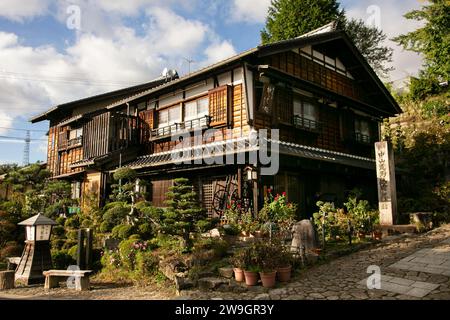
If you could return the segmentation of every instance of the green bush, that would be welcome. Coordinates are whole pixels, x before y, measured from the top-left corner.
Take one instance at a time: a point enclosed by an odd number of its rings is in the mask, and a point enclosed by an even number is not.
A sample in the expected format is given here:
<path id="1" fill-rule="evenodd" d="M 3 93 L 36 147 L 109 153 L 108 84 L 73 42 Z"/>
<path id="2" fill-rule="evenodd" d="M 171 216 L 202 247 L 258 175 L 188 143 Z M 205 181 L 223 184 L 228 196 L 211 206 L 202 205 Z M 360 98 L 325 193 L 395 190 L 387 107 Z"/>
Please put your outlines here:
<path id="1" fill-rule="evenodd" d="M 136 255 L 136 251 L 134 246 L 136 241 L 133 239 L 129 239 L 131 240 L 126 240 L 122 241 L 119 245 L 120 260 L 122 264 L 127 270 L 132 271 L 135 269 Z"/>
<path id="2" fill-rule="evenodd" d="M 109 223 L 109 224 L 116 225 L 122 224 L 125 220 L 126 217 L 130 211 L 130 206 L 124 202 L 112 202 L 105 206 L 104 208 L 103 221 L 105 221 Z"/>
<path id="3" fill-rule="evenodd" d="M 63 226 L 61 225 L 57 225 L 52 228 L 52 236 L 60 237 L 64 236 L 65 232 L 65 230 Z"/>
<path id="4" fill-rule="evenodd" d="M 72 258 L 72 259 L 76 261 L 77 259 L 77 257 L 78 245 L 76 245 L 72 246 L 68 251 L 68 253 Z"/>
<path id="5" fill-rule="evenodd" d="M 73 215 L 75 216 L 68 218 L 65 222 L 64 226 L 67 228 L 71 228 L 76 229 L 80 227 L 80 223 L 79 218 L 77 215 Z"/>
<path id="6" fill-rule="evenodd" d="M 100 232 L 104 233 L 111 232 L 112 228 L 113 229 L 114 226 L 115 225 L 107 221 L 103 221 L 100 226 Z"/>
<path id="7" fill-rule="evenodd" d="M 64 226 L 66 219 L 66 218 L 61 216 L 57 218 L 56 217 L 55 223 L 56 221 L 59 225 Z"/>
<path id="8" fill-rule="evenodd" d="M 51 243 L 52 249 L 59 250 L 61 250 L 66 242 L 66 239 L 58 238 L 54 238 L 56 239 L 52 239 Z"/>
<path id="9" fill-rule="evenodd" d="M 138 229 L 139 235 L 144 239 L 148 239 L 152 238 L 154 232 L 153 227 L 150 223 L 144 223 L 140 225 L 139 224 Z"/>
<path id="10" fill-rule="evenodd" d="M 52 250 L 52 255 L 53 267 L 59 270 L 63 270 L 67 269 L 70 265 L 74 265 L 76 264 L 76 260 L 69 254 L 67 250 L 54 250 L 53 252 Z"/>
<path id="11" fill-rule="evenodd" d="M 139 274 L 144 276 L 153 275 L 157 272 L 158 272 L 158 267 L 159 261 L 158 256 L 153 253 L 149 251 L 141 251 L 136 254 L 136 270 Z"/>
<path id="12" fill-rule="evenodd" d="M 91 228 L 92 226 L 92 221 L 88 219 L 84 219 L 81 224 L 81 228 Z"/>
<path id="13" fill-rule="evenodd" d="M 118 225 L 112 229 L 112 237 L 116 239 L 123 240 L 127 239 L 132 235 L 134 231 L 132 226 L 130 225 Z"/>

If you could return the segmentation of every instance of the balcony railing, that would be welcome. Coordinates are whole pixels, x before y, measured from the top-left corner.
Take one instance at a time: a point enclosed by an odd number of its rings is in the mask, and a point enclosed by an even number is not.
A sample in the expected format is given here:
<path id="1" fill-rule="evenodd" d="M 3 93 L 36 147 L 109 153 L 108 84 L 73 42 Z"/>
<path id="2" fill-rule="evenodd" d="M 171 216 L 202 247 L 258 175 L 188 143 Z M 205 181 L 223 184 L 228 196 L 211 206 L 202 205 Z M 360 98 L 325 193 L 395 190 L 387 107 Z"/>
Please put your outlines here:
<path id="1" fill-rule="evenodd" d="M 294 115 L 293 119 L 293 123 L 295 127 L 309 131 L 316 132 L 318 131 L 320 127 L 320 123 L 317 121 L 305 118 L 298 115 Z"/>
<path id="2" fill-rule="evenodd" d="M 205 116 L 190 120 L 180 123 L 176 123 L 172 125 L 167 126 L 151 130 L 151 139 L 155 139 L 164 137 L 169 136 L 183 130 L 192 130 L 202 128 L 209 127 L 211 120 L 211 116 Z"/>
<path id="3" fill-rule="evenodd" d="M 61 150 L 69 148 L 77 147 L 82 145 L 82 136 L 80 136 L 76 138 L 68 140 L 69 139 L 65 139 L 61 136 L 60 135 L 59 146 L 58 144 L 58 149 Z"/>
<path id="4" fill-rule="evenodd" d="M 370 136 L 357 132 L 355 134 L 355 141 L 361 143 L 366 144 L 370 144 L 372 141 Z"/>

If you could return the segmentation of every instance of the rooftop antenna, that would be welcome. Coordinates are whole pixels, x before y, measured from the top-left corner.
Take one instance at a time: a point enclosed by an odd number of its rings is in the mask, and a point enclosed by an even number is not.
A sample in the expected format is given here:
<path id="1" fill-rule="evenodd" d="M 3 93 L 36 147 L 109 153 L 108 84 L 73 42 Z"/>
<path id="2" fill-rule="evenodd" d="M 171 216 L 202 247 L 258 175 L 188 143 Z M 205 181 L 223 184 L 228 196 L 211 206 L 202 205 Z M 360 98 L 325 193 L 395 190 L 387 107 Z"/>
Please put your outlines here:
<path id="1" fill-rule="evenodd" d="M 23 155 L 23 164 L 24 166 L 28 166 L 29 165 L 30 147 L 31 138 L 30 135 L 30 130 L 27 130 L 26 133 L 24 150 Z"/>
<path id="2" fill-rule="evenodd" d="M 183 58 L 184 60 L 188 62 L 188 74 L 192 73 L 191 72 L 191 64 L 195 62 L 195 60 L 188 58 Z"/>

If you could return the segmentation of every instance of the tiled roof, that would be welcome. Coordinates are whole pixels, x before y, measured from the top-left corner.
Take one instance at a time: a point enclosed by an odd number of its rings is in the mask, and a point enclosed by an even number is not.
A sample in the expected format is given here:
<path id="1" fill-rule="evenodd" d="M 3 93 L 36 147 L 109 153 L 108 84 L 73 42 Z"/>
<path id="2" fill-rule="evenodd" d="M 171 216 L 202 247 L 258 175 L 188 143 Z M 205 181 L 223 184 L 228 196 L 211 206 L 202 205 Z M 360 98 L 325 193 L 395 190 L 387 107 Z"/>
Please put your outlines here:
<path id="1" fill-rule="evenodd" d="M 210 152 L 214 150 L 210 157 L 215 157 L 251 151 L 260 149 L 262 145 L 256 146 L 250 146 L 248 138 L 241 138 L 227 141 L 216 142 L 182 149 L 163 152 L 142 156 L 124 165 L 126 167 L 137 169 L 167 165 L 179 163 L 182 161 L 193 161 L 197 159 L 203 159 L 204 152 L 207 148 Z M 333 151 L 307 146 L 282 141 L 267 139 L 268 147 L 271 152 L 277 152 L 271 147 L 274 143 L 278 144 L 278 153 L 288 155 L 304 158 L 335 163 L 368 169 L 375 169 L 375 159 L 364 157 Z M 213 149 L 216 147 L 220 147 L 220 149 Z M 222 148 L 226 146 L 225 150 Z"/>
<path id="2" fill-rule="evenodd" d="M 271 143 L 277 143 L 279 146 L 279 153 L 282 154 L 297 156 L 310 159 L 342 164 L 350 166 L 363 168 L 368 169 L 375 169 L 375 159 L 349 154 L 318 148 L 281 141 L 268 139 L 267 141 Z"/>

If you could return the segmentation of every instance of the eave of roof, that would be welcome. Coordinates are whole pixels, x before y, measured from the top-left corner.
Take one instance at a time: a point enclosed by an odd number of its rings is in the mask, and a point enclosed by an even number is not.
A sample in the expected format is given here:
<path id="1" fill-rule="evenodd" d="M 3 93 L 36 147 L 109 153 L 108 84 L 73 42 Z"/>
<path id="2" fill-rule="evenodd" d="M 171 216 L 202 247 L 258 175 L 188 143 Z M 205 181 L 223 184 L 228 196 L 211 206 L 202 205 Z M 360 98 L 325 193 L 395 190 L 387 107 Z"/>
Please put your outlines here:
<path id="1" fill-rule="evenodd" d="M 211 65 L 175 80 L 172 81 L 147 90 L 116 102 L 108 106 L 107 105 L 107 109 L 111 109 L 116 107 L 133 101 L 143 97 L 150 94 L 160 91 L 169 87 L 179 85 L 189 81 L 208 72 L 227 65 L 238 61 L 243 58 L 248 56 L 258 51 L 258 48 L 252 48 L 241 53 Z"/>
<path id="2" fill-rule="evenodd" d="M 33 117 L 29 120 L 32 123 L 36 123 L 47 119 L 48 116 L 52 113 L 63 108 L 69 107 L 81 104 L 85 104 L 105 99 L 119 95 L 125 94 L 129 91 L 139 91 L 146 90 L 150 87 L 153 87 L 158 84 L 166 81 L 166 78 L 161 77 L 146 83 L 124 88 L 96 95 L 65 103 L 57 105 L 40 114 Z"/>

